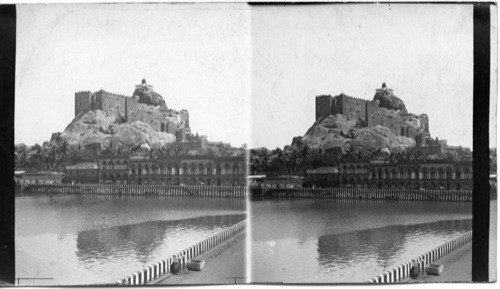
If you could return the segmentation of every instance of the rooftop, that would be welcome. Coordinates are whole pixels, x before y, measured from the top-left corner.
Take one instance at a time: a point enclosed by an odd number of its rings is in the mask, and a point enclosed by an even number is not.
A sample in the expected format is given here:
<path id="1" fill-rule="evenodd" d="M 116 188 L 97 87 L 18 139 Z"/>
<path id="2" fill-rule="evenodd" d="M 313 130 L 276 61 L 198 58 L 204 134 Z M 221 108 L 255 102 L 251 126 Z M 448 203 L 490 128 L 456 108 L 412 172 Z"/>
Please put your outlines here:
<path id="1" fill-rule="evenodd" d="M 66 170 L 70 170 L 87 169 L 98 169 L 98 167 L 96 163 L 88 162 L 82 162 L 84 163 L 80 163 L 73 165 L 68 165 L 66 166 Z"/>
<path id="2" fill-rule="evenodd" d="M 334 174 L 339 172 L 337 167 L 328 167 L 324 166 L 326 167 L 320 167 L 315 169 L 307 170 L 307 174 Z"/>

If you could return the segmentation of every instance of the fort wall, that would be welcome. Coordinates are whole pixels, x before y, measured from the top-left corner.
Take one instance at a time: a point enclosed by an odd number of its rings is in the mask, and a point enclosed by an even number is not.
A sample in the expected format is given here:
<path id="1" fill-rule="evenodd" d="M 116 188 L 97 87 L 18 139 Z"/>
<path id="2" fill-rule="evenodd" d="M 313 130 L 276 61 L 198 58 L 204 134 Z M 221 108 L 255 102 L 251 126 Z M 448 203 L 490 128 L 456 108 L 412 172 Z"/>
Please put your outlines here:
<path id="1" fill-rule="evenodd" d="M 159 131 L 166 131 L 166 127 L 168 122 L 165 112 L 161 111 L 160 109 L 154 108 L 145 104 L 139 103 L 138 102 L 139 99 L 136 97 L 127 98 L 127 112 L 126 116 L 128 122 L 140 121 L 146 123 L 151 126 L 154 130 Z"/>
<path id="2" fill-rule="evenodd" d="M 415 139 L 420 138 L 418 143 L 425 146 L 425 139 L 430 137 L 428 126 L 428 118 L 426 114 L 419 116 L 393 111 L 385 108 L 379 107 L 379 100 L 370 101 L 345 95 L 343 93 L 334 97 L 327 95 L 321 95 L 316 97 L 316 121 L 321 118 L 329 116 L 331 114 L 343 114 L 349 119 L 359 119 L 361 127 L 371 127 L 379 125 L 389 128 L 396 136 L 403 136 Z M 418 122 L 421 127 L 418 131 L 413 122 Z"/>
<path id="3" fill-rule="evenodd" d="M 117 115 L 122 114 L 120 115 L 126 116 L 126 101 L 127 97 L 125 96 L 111 93 L 101 90 L 96 93 L 96 106 L 93 106 L 93 109 L 99 109 L 105 112 L 110 115 L 113 114 Z"/>
<path id="4" fill-rule="evenodd" d="M 89 91 L 75 92 L 75 117 L 80 114 L 93 110 L 101 110 L 109 115 L 123 116 L 127 122 L 140 121 L 149 124 L 154 130 L 182 136 L 179 140 L 185 140 L 185 134 L 189 132 L 189 114 L 187 110 L 176 111 L 150 106 L 139 102 L 139 97 L 135 96 L 129 97 L 101 90 L 94 93 Z M 176 116 L 177 121 L 171 119 Z M 179 134 L 182 129 L 183 133 Z M 181 125 L 183 128 L 179 129 Z"/>
<path id="5" fill-rule="evenodd" d="M 331 114 L 334 104 L 334 100 L 335 100 L 332 96 L 328 95 L 322 95 L 316 97 L 316 120 L 320 119 L 318 118 L 326 117 Z"/>
<path id="6" fill-rule="evenodd" d="M 81 92 L 76 92 L 75 95 L 75 117 L 79 114 L 83 112 L 86 112 L 90 110 L 91 98 L 93 94 L 89 91 L 83 91 Z"/>
<path id="7" fill-rule="evenodd" d="M 366 100 L 361 99 L 352 97 L 342 94 L 335 98 L 335 104 L 333 108 L 333 114 L 341 113 L 349 117 L 347 118 L 360 118 L 366 125 Z"/>

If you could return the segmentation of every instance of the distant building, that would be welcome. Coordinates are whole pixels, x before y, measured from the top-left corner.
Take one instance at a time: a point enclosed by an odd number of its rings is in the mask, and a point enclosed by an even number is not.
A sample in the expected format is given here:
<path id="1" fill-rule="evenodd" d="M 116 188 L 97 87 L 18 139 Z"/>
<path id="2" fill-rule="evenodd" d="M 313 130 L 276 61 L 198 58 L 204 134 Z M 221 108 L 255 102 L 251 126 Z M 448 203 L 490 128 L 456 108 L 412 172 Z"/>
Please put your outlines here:
<path id="1" fill-rule="evenodd" d="M 40 172 L 38 173 L 31 173 L 15 174 L 15 179 L 16 183 L 27 185 L 25 184 L 60 184 L 62 183 L 63 173 L 54 173 L 46 172 L 48 173 Z"/>
<path id="2" fill-rule="evenodd" d="M 104 183 L 127 184 L 186 185 L 238 186 L 246 185 L 246 176 L 247 170 L 244 156 L 229 157 L 203 156 L 195 155 L 152 159 L 145 157 L 130 157 L 126 156 L 108 157 L 101 157 L 99 160 L 99 182 Z"/>
<path id="3" fill-rule="evenodd" d="M 308 170 L 306 172 L 306 186 L 323 187 L 339 187 L 339 171 L 337 167 L 319 167 L 319 168 Z"/>
<path id="4" fill-rule="evenodd" d="M 253 175 L 255 176 L 248 176 L 250 184 L 250 186 L 254 187 L 271 188 L 301 188 L 304 181 L 304 178 L 301 176 L 282 176 L 268 177 L 264 175 L 257 175 L 259 176 Z"/>
<path id="5" fill-rule="evenodd" d="M 143 79 L 142 83 L 135 86 L 134 95 L 128 96 L 112 93 L 102 90 L 96 92 L 82 91 L 75 93 L 75 117 L 85 112 L 96 110 L 100 110 L 109 115 L 114 115 L 121 118 L 127 122 L 140 121 L 146 123 L 157 132 L 166 132 L 175 135 L 178 141 L 185 141 L 187 136 L 191 134 L 189 127 L 189 114 L 187 110 L 178 110 L 169 109 L 165 104 L 162 96 L 153 91 L 153 86 L 149 84 Z M 146 91 L 144 99 L 138 94 L 142 94 Z"/>
<path id="6" fill-rule="evenodd" d="M 73 165 L 67 165 L 65 169 L 65 174 L 63 180 L 62 178 L 62 183 L 69 184 L 82 184 L 95 183 L 93 184 L 99 183 L 99 172 L 97 163 L 88 162 L 84 163 L 80 163 Z"/>
<path id="7" fill-rule="evenodd" d="M 342 114 L 350 117 L 354 116 L 362 122 L 367 127 L 372 127 L 378 125 L 384 126 L 388 128 L 397 136 L 403 136 L 415 139 L 420 138 L 420 144 L 426 144 L 422 138 L 429 135 L 429 131 L 428 118 L 425 114 L 418 116 L 408 113 L 403 103 L 400 99 L 393 95 L 393 90 L 386 87 L 385 82 L 380 89 L 376 89 L 375 98 L 371 101 L 349 96 L 342 93 L 336 96 L 326 95 L 321 95 L 316 97 L 316 110 L 315 121 L 323 117 L 327 117 L 330 115 Z M 394 103 L 381 103 L 381 100 L 386 101 L 393 99 Z M 418 132 L 412 122 L 418 122 L 419 131 Z M 390 109 L 386 108 L 391 105 L 395 105 Z M 392 109 L 400 109 L 398 112 Z"/>
<path id="8" fill-rule="evenodd" d="M 340 161 L 339 165 L 340 169 L 340 187 L 351 188 L 351 187 L 362 188 L 370 188 L 370 167 L 371 163 L 367 160 L 357 160 L 355 161 Z"/>
<path id="9" fill-rule="evenodd" d="M 359 161 L 344 161 L 340 163 L 338 173 L 333 168 L 320 168 L 307 171 L 307 177 L 308 185 L 321 187 L 328 186 L 332 187 L 351 188 L 394 189 L 422 189 L 435 190 L 439 189 L 454 190 L 472 190 L 473 186 L 472 162 L 457 162 L 435 161 L 419 162 L 397 163 L 388 163 L 380 161 L 357 160 Z M 335 180 L 338 176 L 338 184 L 331 182 L 327 184 L 326 180 L 330 179 Z"/>
<path id="10" fill-rule="evenodd" d="M 395 164 L 379 164 L 371 166 L 371 188 L 385 188 L 425 189 L 472 190 L 473 185 L 472 174 L 472 162 L 453 162 L 434 161 L 430 162 L 422 162 Z"/>

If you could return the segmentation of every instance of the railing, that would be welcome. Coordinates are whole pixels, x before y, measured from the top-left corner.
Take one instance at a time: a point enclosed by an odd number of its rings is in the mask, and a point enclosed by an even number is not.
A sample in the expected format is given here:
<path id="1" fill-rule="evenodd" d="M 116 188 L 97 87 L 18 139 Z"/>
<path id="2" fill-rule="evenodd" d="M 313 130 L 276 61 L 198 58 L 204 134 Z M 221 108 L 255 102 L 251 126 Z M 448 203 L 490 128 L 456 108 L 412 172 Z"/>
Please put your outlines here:
<path id="1" fill-rule="evenodd" d="M 175 261 L 179 262 L 181 268 L 185 268 L 187 263 L 194 258 L 227 240 L 243 230 L 246 226 L 248 220 L 244 220 L 238 223 L 215 234 L 210 237 L 191 246 L 167 258 L 155 263 L 124 278 L 117 281 L 116 284 L 121 285 L 143 285 L 154 281 L 160 277 L 171 272 L 170 269 L 171 264 Z"/>
<path id="2" fill-rule="evenodd" d="M 410 200 L 433 201 L 445 201 L 468 202 L 472 202 L 472 191 L 468 190 L 419 190 L 397 189 L 375 189 L 341 188 L 251 188 L 251 192 L 253 196 L 265 196 L 291 198 L 300 198 L 351 199 L 373 199 L 396 200 Z"/>
<path id="3" fill-rule="evenodd" d="M 405 279 L 410 277 L 410 271 L 414 265 L 420 270 L 424 270 L 426 266 L 434 262 L 450 253 L 466 244 L 472 240 L 472 231 L 469 231 L 449 241 L 444 244 L 413 259 L 383 273 L 367 281 L 367 283 L 394 283 L 402 281 Z"/>
<path id="4" fill-rule="evenodd" d="M 30 185 L 21 185 L 20 192 L 33 193 L 55 193 L 78 194 L 105 194 L 130 195 L 147 195 L 170 196 L 190 196 L 213 197 L 247 198 L 247 186 L 218 186 L 170 185 L 142 185 L 120 184 L 38 184 Z"/>

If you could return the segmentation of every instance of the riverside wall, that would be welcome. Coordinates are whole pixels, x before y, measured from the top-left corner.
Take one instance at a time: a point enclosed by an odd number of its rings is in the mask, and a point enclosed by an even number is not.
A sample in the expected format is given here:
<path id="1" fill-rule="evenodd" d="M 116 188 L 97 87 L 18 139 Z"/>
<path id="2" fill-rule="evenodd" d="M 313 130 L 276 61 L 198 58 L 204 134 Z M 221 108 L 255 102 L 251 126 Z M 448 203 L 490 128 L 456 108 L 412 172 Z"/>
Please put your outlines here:
<path id="1" fill-rule="evenodd" d="M 313 198 L 336 199 L 367 199 L 402 200 L 435 201 L 472 202 L 472 191 L 468 190 L 419 190 L 397 189 L 368 189 L 346 188 L 251 188 L 252 197 L 295 198 Z"/>
<path id="2" fill-rule="evenodd" d="M 425 253 L 396 267 L 386 271 L 383 273 L 367 281 L 367 283 L 395 283 L 403 281 L 405 279 L 410 277 L 410 271 L 413 266 L 417 266 L 422 272 L 429 265 L 466 244 L 472 241 L 472 230 L 462 234 L 436 248 Z"/>
<path id="3" fill-rule="evenodd" d="M 203 253 L 217 246 L 242 231 L 246 226 L 248 220 L 244 220 L 213 235 L 208 238 L 193 245 L 169 257 L 145 267 L 145 268 L 134 273 L 116 282 L 117 285 L 144 285 L 153 281 L 166 274 L 170 273 L 170 265 L 175 261 L 179 262 L 182 268 L 186 268 L 186 264 L 191 260 Z"/>
<path id="4" fill-rule="evenodd" d="M 29 185 L 22 185 L 19 190 L 23 193 L 55 193 L 78 194 L 87 194 L 96 195 L 103 194 L 121 195 L 125 196 L 130 195 L 147 195 L 170 196 L 189 196 L 212 197 L 246 198 L 247 194 L 247 186 L 195 186 L 187 185 L 183 186 L 167 185 L 143 185 L 121 184 L 36 184 Z"/>

